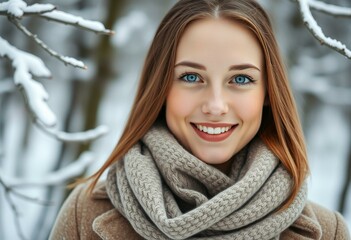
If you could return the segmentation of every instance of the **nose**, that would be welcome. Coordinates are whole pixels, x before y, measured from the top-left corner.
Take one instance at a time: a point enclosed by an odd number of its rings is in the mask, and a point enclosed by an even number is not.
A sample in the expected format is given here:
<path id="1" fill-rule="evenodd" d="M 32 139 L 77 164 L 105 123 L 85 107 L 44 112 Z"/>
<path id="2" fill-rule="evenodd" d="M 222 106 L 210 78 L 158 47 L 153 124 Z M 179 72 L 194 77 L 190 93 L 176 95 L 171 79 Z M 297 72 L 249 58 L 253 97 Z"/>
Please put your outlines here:
<path id="1" fill-rule="evenodd" d="M 202 112 L 207 115 L 219 116 L 224 115 L 228 112 L 229 108 L 227 99 L 223 90 L 219 88 L 215 89 L 210 89 L 208 90 L 208 94 L 206 94 L 202 108 Z"/>

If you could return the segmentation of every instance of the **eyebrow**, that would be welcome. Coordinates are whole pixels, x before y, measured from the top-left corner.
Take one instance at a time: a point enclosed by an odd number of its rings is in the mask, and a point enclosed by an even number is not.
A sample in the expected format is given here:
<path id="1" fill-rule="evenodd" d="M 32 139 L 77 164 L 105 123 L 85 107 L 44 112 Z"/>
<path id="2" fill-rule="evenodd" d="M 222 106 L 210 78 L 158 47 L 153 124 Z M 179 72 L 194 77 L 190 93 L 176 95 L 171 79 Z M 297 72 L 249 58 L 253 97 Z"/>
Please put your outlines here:
<path id="1" fill-rule="evenodd" d="M 181 66 L 186 66 L 202 70 L 206 70 L 206 67 L 200 64 L 193 62 L 187 61 L 183 61 L 178 63 L 174 66 L 176 67 Z"/>
<path id="2" fill-rule="evenodd" d="M 251 69 L 255 69 L 259 71 L 261 70 L 253 64 L 245 63 L 243 64 L 232 65 L 229 67 L 229 71 L 232 70 L 238 70 Z M 175 67 L 182 66 L 186 66 L 191 67 L 196 69 L 205 70 L 206 70 L 206 68 L 205 66 L 198 63 L 193 62 L 189 61 L 183 61 L 176 64 Z"/>

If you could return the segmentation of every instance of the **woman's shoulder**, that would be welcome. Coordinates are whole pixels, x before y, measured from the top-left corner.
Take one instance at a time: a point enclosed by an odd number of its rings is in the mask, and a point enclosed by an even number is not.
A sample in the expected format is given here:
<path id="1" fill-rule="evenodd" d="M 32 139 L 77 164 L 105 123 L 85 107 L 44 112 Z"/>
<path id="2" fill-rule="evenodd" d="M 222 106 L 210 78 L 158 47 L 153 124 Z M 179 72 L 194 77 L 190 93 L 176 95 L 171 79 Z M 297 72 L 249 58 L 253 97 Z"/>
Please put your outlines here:
<path id="1" fill-rule="evenodd" d="M 331 239 L 340 240 L 350 240 L 350 234 L 346 223 L 344 219 L 340 213 L 332 211 L 316 203 L 312 202 L 308 202 L 299 217 L 288 230 L 283 233 L 283 239 L 306 239 L 310 239 L 333 240 Z"/>
<path id="2" fill-rule="evenodd" d="M 98 184 L 90 195 L 88 191 L 88 184 L 83 184 L 76 187 L 65 201 L 59 213 L 52 231 L 50 239 L 98 239 L 112 237 L 111 239 L 138 239 L 129 237 L 136 234 L 126 219 L 114 208 L 109 199 L 105 189 L 105 183 L 103 182 Z"/>
<path id="3" fill-rule="evenodd" d="M 349 231 L 346 223 L 342 215 L 338 212 L 332 211 L 318 204 L 313 202 L 309 202 L 306 207 L 311 209 L 315 215 L 320 225 L 321 226 L 323 239 L 351 239 Z"/>

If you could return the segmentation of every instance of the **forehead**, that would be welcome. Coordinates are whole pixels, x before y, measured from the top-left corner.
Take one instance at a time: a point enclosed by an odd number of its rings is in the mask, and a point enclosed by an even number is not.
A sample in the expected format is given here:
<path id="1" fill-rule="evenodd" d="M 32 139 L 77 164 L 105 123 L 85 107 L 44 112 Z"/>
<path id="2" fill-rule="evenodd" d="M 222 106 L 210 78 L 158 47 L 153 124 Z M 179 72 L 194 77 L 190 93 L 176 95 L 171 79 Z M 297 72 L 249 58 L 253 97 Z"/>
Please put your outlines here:
<path id="1" fill-rule="evenodd" d="M 215 61 L 225 62 L 229 61 L 233 64 L 248 61 L 262 67 L 262 51 L 259 42 L 253 33 L 245 26 L 237 21 L 219 18 L 207 18 L 194 21 L 188 25 L 180 39 L 177 50 L 177 61 L 188 60 L 202 61 L 206 60 L 215 59 Z"/>

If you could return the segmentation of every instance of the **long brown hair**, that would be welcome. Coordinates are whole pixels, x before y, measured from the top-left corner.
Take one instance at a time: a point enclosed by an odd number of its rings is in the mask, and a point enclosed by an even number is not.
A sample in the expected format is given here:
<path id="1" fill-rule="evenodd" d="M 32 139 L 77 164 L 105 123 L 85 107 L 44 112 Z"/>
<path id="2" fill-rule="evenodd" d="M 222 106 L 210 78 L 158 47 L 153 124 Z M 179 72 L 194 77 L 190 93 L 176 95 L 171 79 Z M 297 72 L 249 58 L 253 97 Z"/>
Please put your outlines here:
<path id="1" fill-rule="evenodd" d="M 258 134 L 268 146 L 277 156 L 292 176 L 294 183 L 290 197 L 285 203 L 284 208 L 292 202 L 302 185 L 308 172 L 308 166 L 304 139 L 295 104 L 290 88 L 285 68 L 282 62 L 270 21 L 267 15 L 260 5 L 254 0 L 179 0 L 169 11 L 160 24 L 157 30 L 144 64 L 138 89 L 132 109 L 124 130 L 118 143 L 104 165 L 94 174 L 87 179 L 93 179 L 89 189 L 92 190 L 105 170 L 115 162 L 122 158 L 129 149 L 144 136 L 157 119 L 164 117 L 164 103 L 173 81 L 174 68 L 177 48 L 178 43 L 186 27 L 193 21 L 205 18 L 224 18 L 239 22 L 252 31 L 260 43 L 264 56 L 267 93 L 269 104 L 264 107 L 263 120 Z"/>

